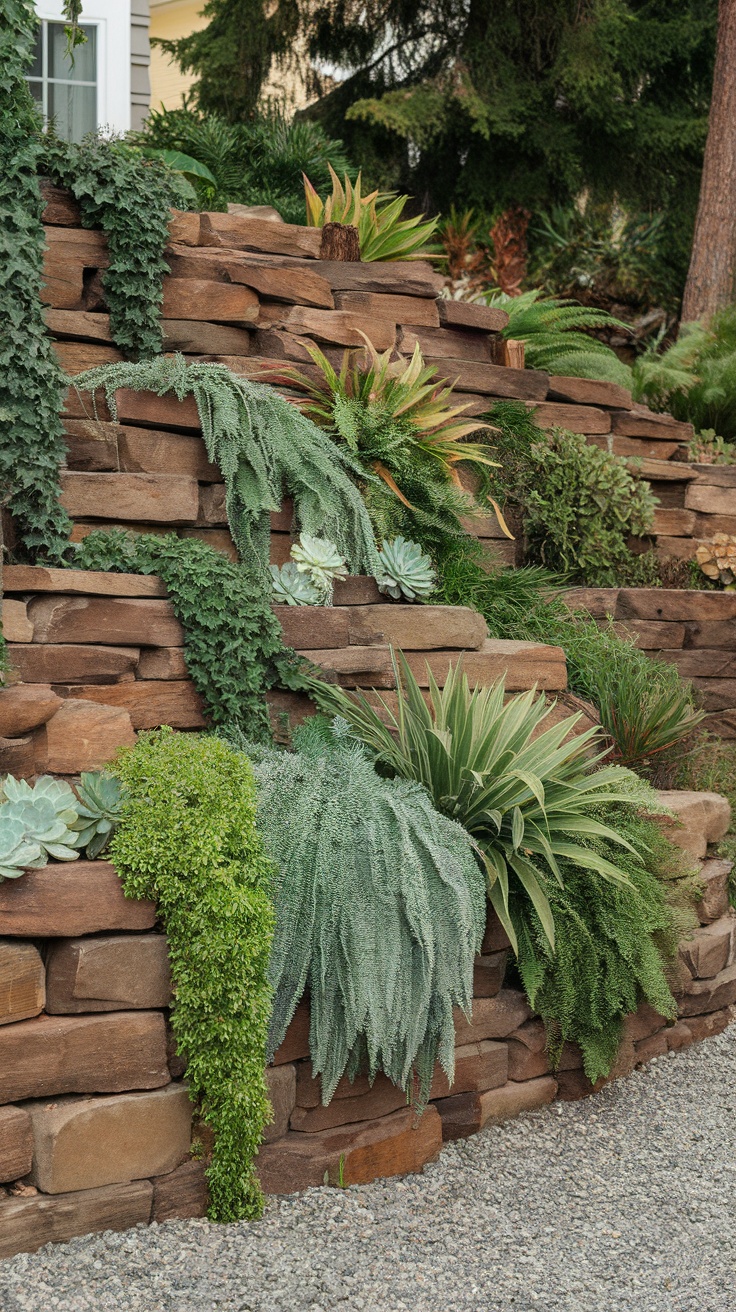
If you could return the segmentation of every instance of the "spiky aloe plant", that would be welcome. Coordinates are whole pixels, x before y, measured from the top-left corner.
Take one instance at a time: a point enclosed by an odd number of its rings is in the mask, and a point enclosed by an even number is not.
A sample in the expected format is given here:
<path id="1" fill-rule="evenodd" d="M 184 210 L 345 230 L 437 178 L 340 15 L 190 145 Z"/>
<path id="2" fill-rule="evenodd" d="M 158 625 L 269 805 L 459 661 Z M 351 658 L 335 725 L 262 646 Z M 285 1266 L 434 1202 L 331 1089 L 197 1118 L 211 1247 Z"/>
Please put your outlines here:
<path id="1" fill-rule="evenodd" d="M 307 226 L 320 227 L 329 222 L 347 224 L 358 228 L 361 260 L 365 262 L 418 258 L 430 251 L 428 244 L 438 225 L 438 219 L 426 220 L 421 215 L 406 220 L 401 217 L 409 196 L 374 191 L 363 197 L 361 172 L 353 185 L 346 173 L 343 184 L 332 167 L 328 165 L 333 185 L 332 194 L 323 201 L 305 174 L 303 175 L 305 194 Z"/>
<path id="2" fill-rule="evenodd" d="M 435 588 L 436 578 L 430 558 L 424 554 L 418 544 L 398 536 L 392 541 L 383 541 L 379 554 L 383 571 L 376 579 L 380 591 L 396 600 L 403 596 L 410 601 L 426 598 Z"/>

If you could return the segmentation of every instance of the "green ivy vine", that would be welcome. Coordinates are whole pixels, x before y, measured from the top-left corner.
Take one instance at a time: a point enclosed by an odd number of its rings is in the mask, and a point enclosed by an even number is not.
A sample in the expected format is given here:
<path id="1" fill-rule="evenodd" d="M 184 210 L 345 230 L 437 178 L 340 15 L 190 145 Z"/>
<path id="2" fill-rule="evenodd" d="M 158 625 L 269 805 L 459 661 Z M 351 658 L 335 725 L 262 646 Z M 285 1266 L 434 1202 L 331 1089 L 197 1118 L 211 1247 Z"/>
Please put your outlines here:
<path id="1" fill-rule="evenodd" d="M 169 271 L 163 256 L 167 242 L 171 207 L 187 208 L 194 196 L 188 185 L 160 159 L 150 158 L 120 140 L 91 136 L 80 143 L 64 142 L 50 134 L 45 139 L 40 162 L 55 184 L 68 187 L 79 202 L 83 227 L 101 229 L 107 236 L 110 264 L 101 277 L 109 309 L 111 337 L 125 356 L 134 359 L 153 357 L 163 349 L 160 319 L 164 275 Z"/>
<path id="2" fill-rule="evenodd" d="M 42 145 L 39 116 L 23 76 L 31 61 L 37 21 L 32 0 L 6 0 L 0 32 L 0 318 L 4 327 L 0 339 L 0 504 L 5 503 L 14 519 L 18 550 L 51 561 L 58 560 L 66 546 L 71 523 L 59 502 L 59 468 L 65 453 L 60 416 L 66 382 L 57 364 L 43 318 L 40 296 L 44 255 L 43 208 L 37 174 Z"/>
<path id="3" fill-rule="evenodd" d="M 164 580 L 176 615 L 185 631 L 185 662 L 213 725 L 238 725 L 251 740 L 266 741 L 271 734 L 264 692 L 276 685 L 298 691 L 306 687 L 295 652 L 283 646 L 280 626 L 271 608 L 272 595 L 265 591 L 260 574 L 236 564 L 198 539 L 182 539 L 174 535 L 138 535 L 118 529 L 91 532 L 77 548 L 71 564 L 74 568 L 159 575 Z"/>
<path id="4" fill-rule="evenodd" d="M 256 788 L 248 759 L 213 737 L 161 730 L 140 734 L 136 746 L 122 754 L 114 769 L 126 789 L 122 820 L 109 852 L 123 880 L 126 896 L 155 899 L 166 929 L 174 988 L 171 1020 L 179 1054 L 186 1056 L 189 1095 L 200 1104 L 201 1116 L 214 1132 L 213 1155 L 207 1174 L 211 1198 L 210 1219 L 225 1222 L 260 1216 L 264 1201 L 252 1162 L 270 1113 L 265 1084 L 266 1043 L 271 1001 L 267 972 L 274 925 L 271 891 L 275 872 L 256 828 Z"/>

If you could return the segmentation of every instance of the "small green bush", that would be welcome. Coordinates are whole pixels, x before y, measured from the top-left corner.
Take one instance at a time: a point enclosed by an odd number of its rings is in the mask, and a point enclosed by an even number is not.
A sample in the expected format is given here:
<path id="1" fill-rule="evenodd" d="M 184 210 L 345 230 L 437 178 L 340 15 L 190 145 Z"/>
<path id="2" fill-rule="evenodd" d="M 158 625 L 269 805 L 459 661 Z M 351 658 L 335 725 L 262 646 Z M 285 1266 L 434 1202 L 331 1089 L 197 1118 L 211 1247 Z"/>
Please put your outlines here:
<path id="1" fill-rule="evenodd" d="M 271 895 L 274 870 L 256 828 L 256 794 L 253 773 L 247 759 L 218 739 L 160 730 L 141 734 L 135 747 L 122 754 L 115 768 L 127 791 L 121 825 L 112 841 L 109 854 L 122 877 L 126 896 L 156 900 L 167 934 L 175 996 L 171 1019 L 179 1053 L 186 1056 L 190 1097 L 199 1101 L 203 1118 L 214 1132 L 214 1150 L 208 1173 L 212 1220 L 229 1221 L 261 1215 L 262 1195 L 252 1162 L 270 1113 L 264 1071 L 271 994 L 266 975 L 275 921 Z"/>

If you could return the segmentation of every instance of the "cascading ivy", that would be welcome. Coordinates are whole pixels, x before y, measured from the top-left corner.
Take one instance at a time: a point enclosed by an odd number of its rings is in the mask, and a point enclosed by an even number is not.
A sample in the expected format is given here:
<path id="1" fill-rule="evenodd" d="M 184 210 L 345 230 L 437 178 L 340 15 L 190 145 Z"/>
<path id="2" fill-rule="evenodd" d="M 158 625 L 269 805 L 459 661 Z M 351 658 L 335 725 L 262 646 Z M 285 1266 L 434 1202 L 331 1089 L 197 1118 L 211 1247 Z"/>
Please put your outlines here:
<path id="1" fill-rule="evenodd" d="M 59 503 L 58 470 L 64 455 L 60 416 L 66 382 L 57 364 L 43 318 L 40 296 L 44 247 L 37 169 L 41 148 L 40 121 L 24 76 L 31 60 L 37 20 L 32 0 L 5 0 L 0 27 L 0 322 L 0 504 L 6 503 L 14 519 L 19 553 L 33 554 L 36 558 L 57 561 L 66 546 L 71 523 Z"/>
<path id="2" fill-rule="evenodd" d="M 194 196 L 187 184 L 160 159 L 150 158 L 120 140 L 91 136 L 80 143 L 64 142 L 50 134 L 45 138 L 39 162 L 56 184 L 69 188 L 80 204 L 83 227 L 101 229 L 107 236 L 110 264 L 101 277 L 109 309 L 111 337 L 124 354 L 133 359 L 152 357 L 163 349 L 160 320 L 164 275 L 169 271 L 163 255 L 167 243 L 171 207 L 186 208 Z"/>
<path id="3" fill-rule="evenodd" d="M 186 1055 L 190 1096 L 199 1103 L 204 1122 L 215 1132 L 212 1160 L 207 1173 L 211 1197 L 210 1218 L 225 1222 L 260 1216 L 264 1202 L 252 1162 L 270 1113 L 263 1074 L 271 996 L 266 974 L 275 920 L 271 895 L 274 870 L 255 825 L 256 795 L 253 772 L 246 758 L 215 738 L 160 730 L 139 735 L 137 745 L 123 754 L 114 769 L 127 790 L 121 823 L 109 850 L 129 897 L 155 899 L 167 933 L 174 991 L 171 1020 L 179 1054 Z"/>
<path id="4" fill-rule="evenodd" d="M 174 535 L 136 535 L 119 529 L 91 532 L 78 547 L 70 563 L 74 568 L 160 575 L 163 580 L 176 615 L 183 627 L 187 667 L 213 725 L 236 725 L 253 739 L 267 739 L 270 733 L 265 691 L 275 685 L 296 690 L 306 687 L 295 654 L 283 645 L 280 627 L 271 607 L 272 595 L 251 572 L 242 569 L 208 545 L 196 539 L 181 539 Z"/>

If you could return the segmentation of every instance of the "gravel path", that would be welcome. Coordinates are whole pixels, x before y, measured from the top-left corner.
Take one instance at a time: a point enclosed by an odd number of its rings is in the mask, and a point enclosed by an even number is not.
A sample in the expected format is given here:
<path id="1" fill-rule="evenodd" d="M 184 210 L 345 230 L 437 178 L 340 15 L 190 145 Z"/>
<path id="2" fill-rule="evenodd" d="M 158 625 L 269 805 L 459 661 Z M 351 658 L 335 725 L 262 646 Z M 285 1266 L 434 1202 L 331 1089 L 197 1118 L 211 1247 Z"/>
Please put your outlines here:
<path id="1" fill-rule="evenodd" d="M 271 1202 L 261 1223 L 219 1227 L 199 1220 L 80 1239 L 0 1263 L 1 1312 L 105 1312 L 395 1312 L 733 1312 L 736 1307 L 736 1026 L 678 1056 L 661 1058 L 583 1103 L 557 1104 L 449 1147 L 422 1175 L 344 1190 L 320 1188 L 290 1199 Z"/>

